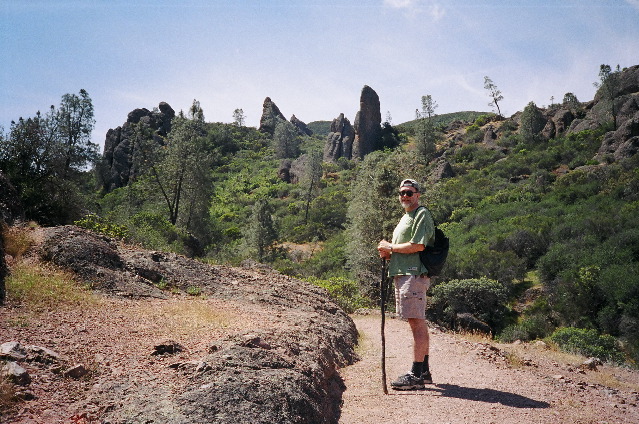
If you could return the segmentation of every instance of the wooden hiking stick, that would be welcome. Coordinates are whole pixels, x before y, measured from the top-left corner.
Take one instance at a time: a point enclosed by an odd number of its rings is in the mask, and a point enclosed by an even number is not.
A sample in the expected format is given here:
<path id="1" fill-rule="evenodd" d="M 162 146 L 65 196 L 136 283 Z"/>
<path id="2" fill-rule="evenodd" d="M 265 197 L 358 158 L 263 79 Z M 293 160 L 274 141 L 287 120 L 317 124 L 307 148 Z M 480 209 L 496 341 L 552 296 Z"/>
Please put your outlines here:
<path id="1" fill-rule="evenodd" d="M 386 300 L 386 282 L 387 278 L 386 274 L 387 270 L 386 264 L 386 260 L 382 258 L 382 267 L 380 285 L 380 294 L 381 302 L 380 300 L 381 310 L 381 358 L 382 380 L 383 390 L 384 394 L 388 394 L 387 382 L 386 381 L 385 350 L 385 306 Z"/>

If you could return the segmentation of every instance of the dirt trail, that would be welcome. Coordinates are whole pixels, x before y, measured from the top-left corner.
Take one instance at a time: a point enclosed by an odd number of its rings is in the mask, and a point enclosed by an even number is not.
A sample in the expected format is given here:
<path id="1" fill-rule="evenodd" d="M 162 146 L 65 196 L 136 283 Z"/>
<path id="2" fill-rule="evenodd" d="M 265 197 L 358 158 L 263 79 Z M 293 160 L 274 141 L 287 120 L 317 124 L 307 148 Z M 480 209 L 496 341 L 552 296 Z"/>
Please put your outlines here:
<path id="1" fill-rule="evenodd" d="M 431 424 L 446 423 L 639 423 L 639 373 L 615 367 L 599 367 L 597 371 L 584 371 L 578 368 L 581 358 L 556 353 L 530 344 L 516 345 L 497 345 L 493 348 L 481 341 L 468 341 L 458 336 L 431 329 L 431 367 L 434 383 L 422 391 L 398 392 L 390 390 L 390 381 L 407 370 L 410 365 L 411 339 L 407 323 L 394 319 L 386 319 L 386 364 L 390 394 L 383 395 L 380 368 L 381 357 L 380 316 L 361 315 L 354 318 L 360 334 L 360 362 L 341 370 L 347 389 L 343 396 L 343 405 L 340 424 L 359 423 L 427 423 Z"/>

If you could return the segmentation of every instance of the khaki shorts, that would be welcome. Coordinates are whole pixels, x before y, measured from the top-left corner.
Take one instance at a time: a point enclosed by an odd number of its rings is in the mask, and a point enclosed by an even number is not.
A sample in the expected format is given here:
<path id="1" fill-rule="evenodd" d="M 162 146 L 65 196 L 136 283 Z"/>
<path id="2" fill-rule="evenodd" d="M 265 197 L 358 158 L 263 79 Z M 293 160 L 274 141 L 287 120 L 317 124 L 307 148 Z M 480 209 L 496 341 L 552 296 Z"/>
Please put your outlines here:
<path id="1" fill-rule="evenodd" d="M 411 318 L 416 318 L 425 319 L 426 299 L 426 293 L 431 283 L 430 279 L 426 276 L 403 275 L 403 276 L 394 276 L 396 307 L 396 311 L 400 318 L 406 319 Z"/>

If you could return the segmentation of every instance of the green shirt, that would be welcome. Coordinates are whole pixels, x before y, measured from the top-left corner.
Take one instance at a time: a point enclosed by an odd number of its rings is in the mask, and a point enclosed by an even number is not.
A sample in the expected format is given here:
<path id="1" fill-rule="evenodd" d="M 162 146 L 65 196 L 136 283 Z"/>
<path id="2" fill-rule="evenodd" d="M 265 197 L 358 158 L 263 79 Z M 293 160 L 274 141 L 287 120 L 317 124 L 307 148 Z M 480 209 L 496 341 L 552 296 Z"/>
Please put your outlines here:
<path id="1" fill-rule="evenodd" d="M 420 207 L 410 212 L 405 213 L 394 230 L 392 240 L 393 244 L 409 242 L 416 244 L 433 245 L 434 237 L 434 223 L 430 211 L 424 207 Z M 427 269 L 422 263 L 419 256 L 419 252 L 410 254 L 392 253 L 389 265 L 389 276 L 406 275 L 421 275 L 427 273 Z"/>

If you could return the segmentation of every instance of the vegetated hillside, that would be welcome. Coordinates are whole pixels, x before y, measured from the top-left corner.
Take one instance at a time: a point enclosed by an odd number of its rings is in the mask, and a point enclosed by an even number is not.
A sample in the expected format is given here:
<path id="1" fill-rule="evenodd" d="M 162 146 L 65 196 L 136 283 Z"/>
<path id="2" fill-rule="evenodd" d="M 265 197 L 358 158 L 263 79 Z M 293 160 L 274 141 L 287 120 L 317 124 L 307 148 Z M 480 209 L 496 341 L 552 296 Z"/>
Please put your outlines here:
<path id="1" fill-rule="evenodd" d="M 492 115 L 488 112 L 466 111 L 456 112 L 436 115 L 431 119 L 435 127 L 445 127 L 456 121 L 459 121 L 468 123 L 473 122 L 479 117 L 483 115 Z M 416 119 L 396 125 L 396 128 L 401 132 L 413 134 L 415 133 L 417 128 L 424 119 Z"/>
<path id="2" fill-rule="evenodd" d="M 307 127 L 313 132 L 314 135 L 322 137 L 326 137 L 330 131 L 331 121 L 315 121 L 307 123 Z"/>
<path id="3" fill-rule="evenodd" d="M 436 147 L 420 151 L 420 134 L 410 130 L 415 121 L 394 128 L 399 147 L 371 153 L 360 161 L 321 162 L 322 136 L 301 136 L 281 130 L 269 136 L 252 129 L 220 124 L 205 124 L 200 150 L 195 149 L 190 163 L 206 164 L 213 171 L 204 178 L 168 172 L 183 154 L 177 149 L 175 158 L 158 163 L 157 171 L 192 182 L 191 192 L 199 194 L 191 204 L 181 203 L 180 216 L 171 224 L 166 222 L 171 211 L 161 194 L 161 180 L 142 167 L 137 181 L 102 198 L 102 220 L 125 227 L 131 236 L 155 248 L 188 251 L 199 242 L 199 252 L 217 262 L 237 261 L 250 256 L 297 277 L 314 278 L 333 292 L 350 309 L 377 297 L 373 283 L 379 274 L 375 246 L 379 238 L 388 237 L 401 213 L 395 194 L 397 181 L 408 175 L 425 183 L 424 201 L 451 239 L 452 249 L 447 266 L 433 291 L 431 319 L 450 327 L 469 326 L 486 329 L 506 340 L 546 337 L 562 327 L 577 327 L 594 333 L 565 334 L 560 342 L 573 349 L 602 344 L 599 355 L 619 360 L 618 346 L 599 335 L 608 333 L 622 342 L 622 351 L 631 359 L 639 356 L 639 336 L 634 329 L 639 321 L 638 278 L 639 227 L 635 218 L 638 205 L 637 142 L 638 67 L 612 73 L 591 102 L 581 102 L 567 92 L 562 103 L 543 109 L 531 102 L 524 110 L 508 118 L 472 112 L 435 117 Z M 468 303 L 470 290 L 475 301 Z"/>
<path id="4" fill-rule="evenodd" d="M 321 161 L 326 137 L 301 135 L 290 122 L 269 127 L 273 133 L 236 125 L 205 122 L 196 101 L 188 114 L 175 115 L 168 132 L 165 118 L 171 110 L 164 105 L 159 111 L 136 115 L 111 137 L 126 133 L 139 146 L 137 152 L 114 164 L 128 171 L 126 184 L 107 188 L 93 204 L 87 195 L 84 208 L 95 211 L 77 224 L 137 242 L 154 249 L 175 251 L 219 263 L 237 263 L 249 257 L 269 264 L 284 273 L 314 281 L 328 288 L 347 310 L 375 301 L 379 266 L 375 246 L 380 238 L 389 237 L 402 211 L 396 199 L 396 183 L 408 175 L 425 183 L 424 201 L 451 239 L 452 248 L 447 266 L 432 291 L 431 319 L 449 327 L 469 326 L 488 330 L 504 340 L 541 338 L 553 335 L 556 341 L 571 349 L 587 349 L 614 362 L 620 358 L 619 348 L 632 360 L 639 358 L 639 272 L 639 225 L 636 219 L 639 197 L 638 153 L 639 66 L 627 69 L 599 74 L 603 78 L 595 98 L 585 102 L 566 92 L 562 102 L 543 109 L 531 102 L 524 110 L 508 118 L 485 113 L 462 122 L 457 115 L 445 115 L 450 124 L 422 121 L 421 131 L 412 131 L 408 122 L 385 132 L 391 141 L 361 160 Z M 579 328 L 565 332 L 562 327 Z"/>

